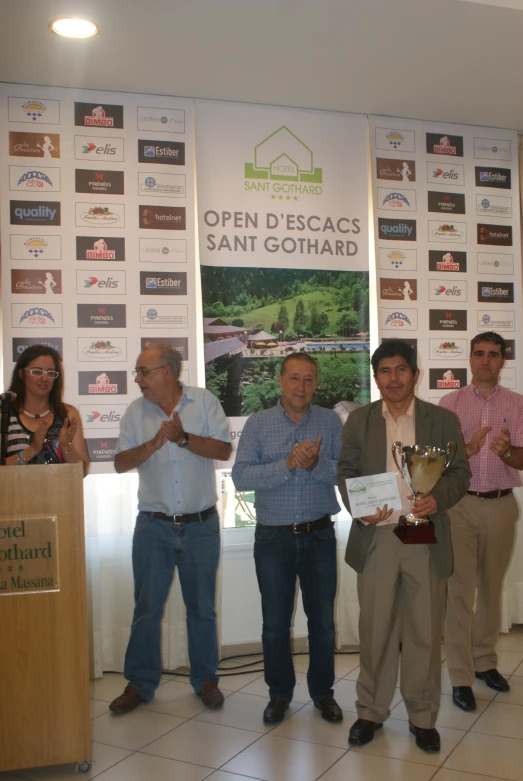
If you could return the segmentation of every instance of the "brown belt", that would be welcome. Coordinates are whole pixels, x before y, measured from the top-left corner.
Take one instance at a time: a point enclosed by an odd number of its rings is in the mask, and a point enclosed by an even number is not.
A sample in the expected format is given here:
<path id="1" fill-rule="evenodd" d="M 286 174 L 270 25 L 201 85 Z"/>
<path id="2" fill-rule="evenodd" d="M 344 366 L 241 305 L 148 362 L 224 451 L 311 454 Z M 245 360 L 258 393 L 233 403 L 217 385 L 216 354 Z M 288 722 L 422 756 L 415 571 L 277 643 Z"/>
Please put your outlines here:
<path id="1" fill-rule="evenodd" d="M 512 493 L 513 489 L 509 487 L 508 489 L 488 491 L 489 492 L 483 492 L 467 491 L 467 494 L 472 495 L 484 499 L 493 499 L 503 497 L 508 495 Z"/>
<path id="2" fill-rule="evenodd" d="M 294 534 L 299 535 L 311 532 L 312 531 L 332 527 L 334 524 L 330 515 L 326 515 L 313 521 L 296 524 L 280 525 L 269 525 L 258 524 L 263 527 L 278 530 L 291 530 Z"/>
<path id="3" fill-rule="evenodd" d="M 200 521 L 205 519 L 216 512 L 216 506 L 207 508 L 200 512 L 177 515 L 169 515 L 159 512 L 151 512 L 150 514 L 154 517 L 172 523 L 188 523 Z"/>

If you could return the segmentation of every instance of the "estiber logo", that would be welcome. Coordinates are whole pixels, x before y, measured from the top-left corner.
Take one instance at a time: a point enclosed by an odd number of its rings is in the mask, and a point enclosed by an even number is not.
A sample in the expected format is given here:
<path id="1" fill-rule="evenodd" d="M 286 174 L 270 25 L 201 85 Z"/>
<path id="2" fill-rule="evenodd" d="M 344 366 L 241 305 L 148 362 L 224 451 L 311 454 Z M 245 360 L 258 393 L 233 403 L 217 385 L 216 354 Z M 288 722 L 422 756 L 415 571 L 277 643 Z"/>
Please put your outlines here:
<path id="1" fill-rule="evenodd" d="M 282 126 L 254 147 L 254 162 L 246 162 L 244 167 L 245 183 L 245 191 L 261 191 L 272 193 L 271 198 L 283 197 L 279 193 L 293 196 L 296 201 L 298 195 L 322 195 L 323 170 L 314 166 L 314 152 L 286 126 Z"/>

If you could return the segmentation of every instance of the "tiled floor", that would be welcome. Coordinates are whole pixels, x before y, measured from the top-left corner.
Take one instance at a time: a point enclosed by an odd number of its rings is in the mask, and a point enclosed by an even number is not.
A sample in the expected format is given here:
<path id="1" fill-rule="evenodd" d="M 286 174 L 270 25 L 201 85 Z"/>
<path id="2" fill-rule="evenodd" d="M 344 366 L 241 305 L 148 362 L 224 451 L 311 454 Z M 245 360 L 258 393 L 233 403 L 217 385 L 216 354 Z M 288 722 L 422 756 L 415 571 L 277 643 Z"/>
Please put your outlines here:
<path id="1" fill-rule="evenodd" d="M 268 699 L 262 675 L 258 671 L 220 679 L 226 699 L 224 707 L 217 711 L 206 710 L 184 677 L 164 677 L 154 701 L 126 716 L 115 716 L 108 711 L 108 704 L 126 685 L 122 675 L 109 674 L 91 684 L 94 763 L 89 773 L 78 775 L 72 765 L 0 774 L 0 781 L 14 781 L 21 778 L 37 781 L 97 779 L 101 781 L 250 781 L 373 781 L 487 781 L 495 779 L 523 780 L 523 627 L 517 627 L 499 639 L 499 670 L 510 677 L 511 693 L 497 695 L 479 681 L 474 686 L 478 704 L 477 713 L 467 714 L 453 706 L 447 668 L 443 661 L 443 691 L 438 726 L 443 743 L 440 755 L 428 755 L 416 748 L 413 737 L 409 734 L 405 706 L 397 689 L 390 718 L 372 742 L 361 749 L 347 747 L 348 728 L 356 718 L 355 704 L 359 655 L 336 656 L 335 697 L 344 711 L 343 724 L 327 724 L 309 701 L 306 682 L 307 656 L 296 656 L 297 685 L 294 700 L 283 723 L 273 727 L 263 724 L 262 713 Z"/>

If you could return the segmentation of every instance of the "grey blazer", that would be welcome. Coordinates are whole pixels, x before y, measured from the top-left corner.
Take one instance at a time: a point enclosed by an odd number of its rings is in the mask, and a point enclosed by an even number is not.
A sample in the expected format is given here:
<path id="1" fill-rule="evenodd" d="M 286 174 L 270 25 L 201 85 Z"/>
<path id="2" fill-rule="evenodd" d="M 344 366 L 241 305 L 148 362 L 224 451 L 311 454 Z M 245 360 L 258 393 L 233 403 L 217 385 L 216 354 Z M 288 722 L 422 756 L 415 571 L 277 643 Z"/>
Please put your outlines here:
<path id="1" fill-rule="evenodd" d="M 435 523 L 435 532 L 438 543 L 428 547 L 437 572 L 442 577 L 448 577 L 452 574 L 453 564 L 449 522 L 446 510 L 456 504 L 465 493 L 469 485 L 470 473 L 457 416 L 445 409 L 415 398 L 415 416 L 416 444 L 446 448 L 449 441 L 456 441 L 458 448 L 454 460 L 431 493 L 437 502 L 438 512 L 430 518 Z M 345 479 L 386 472 L 386 426 L 382 411 L 382 399 L 351 412 L 344 426 L 340 459 L 338 469 L 338 484 L 345 506 L 351 511 L 345 483 Z M 345 555 L 346 563 L 358 572 L 363 571 L 367 551 L 376 530 L 374 525 L 365 525 L 358 519 L 353 519 Z"/>

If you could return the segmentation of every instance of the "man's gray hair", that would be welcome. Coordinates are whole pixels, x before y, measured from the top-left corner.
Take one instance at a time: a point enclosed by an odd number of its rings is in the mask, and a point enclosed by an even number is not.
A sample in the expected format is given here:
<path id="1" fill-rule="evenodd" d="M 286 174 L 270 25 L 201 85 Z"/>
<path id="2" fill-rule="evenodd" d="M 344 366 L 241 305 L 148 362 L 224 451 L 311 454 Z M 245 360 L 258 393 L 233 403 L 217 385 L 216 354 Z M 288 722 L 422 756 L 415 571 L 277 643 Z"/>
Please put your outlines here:
<path id="1" fill-rule="evenodd" d="M 175 379 L 178 379 L 181 372 L 182 362 L 182 356 L 176 349 L 169 344 L 165 343 L 165 344 L 156 345 L 157 349 L 159 349 L 162 363 L 171 366 Z"/>

